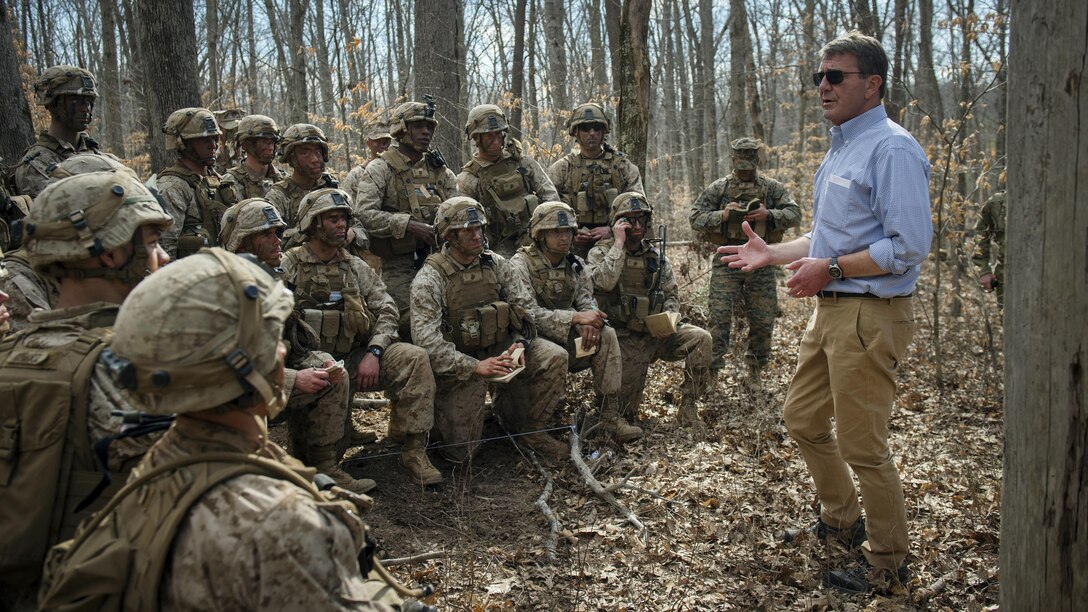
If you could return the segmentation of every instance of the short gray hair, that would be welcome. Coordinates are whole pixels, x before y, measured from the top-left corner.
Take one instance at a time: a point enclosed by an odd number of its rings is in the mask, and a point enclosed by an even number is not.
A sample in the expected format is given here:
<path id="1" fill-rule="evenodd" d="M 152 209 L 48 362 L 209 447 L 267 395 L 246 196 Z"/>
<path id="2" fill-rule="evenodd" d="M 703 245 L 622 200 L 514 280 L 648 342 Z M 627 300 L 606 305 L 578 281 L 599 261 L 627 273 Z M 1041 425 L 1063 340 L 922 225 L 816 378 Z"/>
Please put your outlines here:
<path id="1" fill-rule="evenodd" d="M 854 30 L 829 42 L 823 46 L 820 53 L 822 58 L 848 54 L 854 56 L 857 60 L 859 71 L 869 75 L 879 75 L 882 80 L 879 93 L 882 99 L 886 94 L 888 77 L 888 57 L 880 42 L 876 39 Z"/>

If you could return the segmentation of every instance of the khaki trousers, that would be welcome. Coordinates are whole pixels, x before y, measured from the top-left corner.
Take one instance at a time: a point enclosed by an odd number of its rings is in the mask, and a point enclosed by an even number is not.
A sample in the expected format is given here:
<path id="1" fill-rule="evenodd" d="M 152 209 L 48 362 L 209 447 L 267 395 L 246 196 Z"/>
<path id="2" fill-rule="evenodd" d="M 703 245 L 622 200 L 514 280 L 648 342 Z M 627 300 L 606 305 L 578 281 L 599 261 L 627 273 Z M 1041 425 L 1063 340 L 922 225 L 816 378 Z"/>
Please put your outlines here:
<path id="1" fill-rule="evenodd" d="M 888 443 L 888 421 L 896 392 L 896 369 L 913 335 L 914 321 L 911 298 L 880 299 L 858 298 L 819 298 L 800 345 L 797 370 L 787 393 L 784 412 L 786 426 L 802 452 L 820 498 L 823 521 L 836 528 L 850 527 L 861 515 L 862 510 L 850 471 L 857 476 L 867 521 L 866 557 L 876 567 L 895 569 L 904 561 L 908 551 L 907 523 L 902 483 Z"/>

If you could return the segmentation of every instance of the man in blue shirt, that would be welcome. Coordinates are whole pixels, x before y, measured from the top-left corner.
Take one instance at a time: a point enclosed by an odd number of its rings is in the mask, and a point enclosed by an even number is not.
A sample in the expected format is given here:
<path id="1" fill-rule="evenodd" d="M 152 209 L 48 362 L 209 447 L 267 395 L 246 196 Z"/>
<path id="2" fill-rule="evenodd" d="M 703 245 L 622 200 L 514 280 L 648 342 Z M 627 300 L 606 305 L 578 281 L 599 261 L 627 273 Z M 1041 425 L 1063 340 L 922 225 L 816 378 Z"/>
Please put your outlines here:
<path id="1" fill-rule="evenodd" d="M 743 271 L 783 264 L 795 273 L 786 283 L 791 297 L 817 297 L 817 304 L 800 345 L 797 368 L 783 408 L 786 426 L 802 452 L 819 494 L 822 510 L 811 532 L 820 538 L 834 537 L 850 546 L 860 546 L 864 555 L 853 567 L 832 570 L 822 577 L 825 585 L 859 593 L 886 588 L 909 580 L 907 524 L 902 484 L 888 442 L 888 421 L 895 395 L 896 371 L 914 332 L 912 293 L 932 238 L 928 188 L 930 166 L 920 146 L 907 131 L 889 119 L 881 103 L 886 90 L 888 59 L 878 40 L 854 32 L 830 42 L 822 49 L 820 71 L 813 76 L 825 118 L 832 122 L 830 149 L 815 176 L 813 227 L 803 238 L 769 246 L 745 223 L 743 228 L 749 239 L 745 245 L 720 247 L 723 262 Z M 851 476 L 851 469 L 860 482 L 862 505 Z"/>

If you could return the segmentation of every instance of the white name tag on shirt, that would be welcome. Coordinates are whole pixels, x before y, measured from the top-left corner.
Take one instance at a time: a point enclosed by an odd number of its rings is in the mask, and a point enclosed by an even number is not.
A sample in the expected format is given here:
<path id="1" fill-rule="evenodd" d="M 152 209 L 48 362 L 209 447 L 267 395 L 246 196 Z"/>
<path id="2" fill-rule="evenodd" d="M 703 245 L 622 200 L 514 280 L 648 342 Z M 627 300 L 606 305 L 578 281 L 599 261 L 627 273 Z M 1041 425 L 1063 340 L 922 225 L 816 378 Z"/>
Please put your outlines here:
<path id="1" fill-rule="evenodd" d="M 850 188 L 852 183 L 849 179 L 836 175 L 830 174 L 828 178 L 829 182 L 840 186 L 846 188 Z"/>

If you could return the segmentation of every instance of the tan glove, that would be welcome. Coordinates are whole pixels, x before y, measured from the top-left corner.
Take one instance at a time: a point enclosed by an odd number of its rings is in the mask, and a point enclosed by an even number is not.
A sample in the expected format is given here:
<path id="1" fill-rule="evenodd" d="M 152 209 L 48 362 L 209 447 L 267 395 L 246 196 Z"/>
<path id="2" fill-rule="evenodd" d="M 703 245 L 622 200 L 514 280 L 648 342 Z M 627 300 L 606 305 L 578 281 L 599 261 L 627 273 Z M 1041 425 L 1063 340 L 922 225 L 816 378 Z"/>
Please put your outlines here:
<path id="1" fill-rule="evenodd" d="M 370 330 L 373 322 L 372 315 L 368 312 L 359 294 L 343 294 L 344 305 L 343 318 L 343 325 L 345 333 L 351 337 L 365 336 Z"/>

